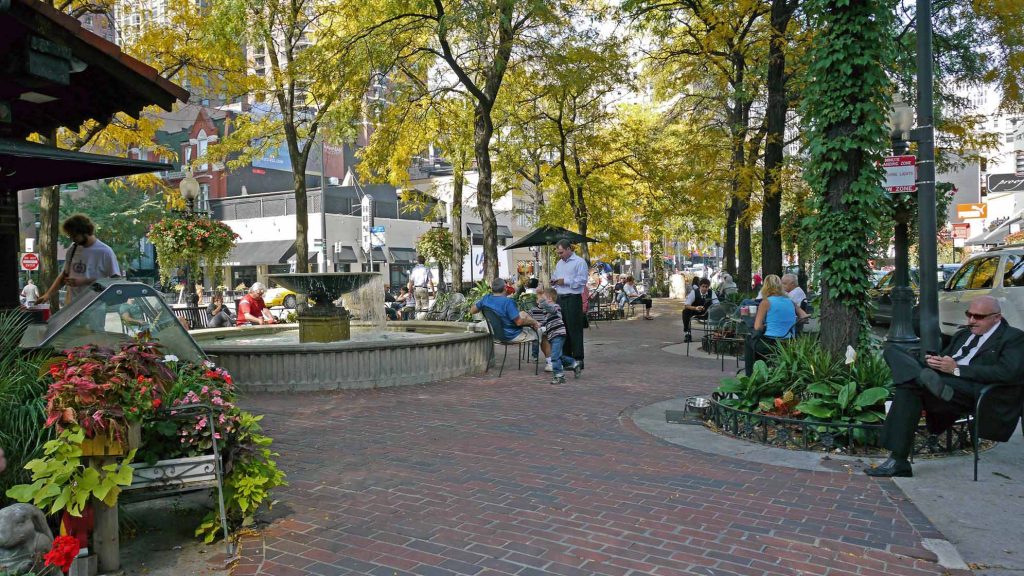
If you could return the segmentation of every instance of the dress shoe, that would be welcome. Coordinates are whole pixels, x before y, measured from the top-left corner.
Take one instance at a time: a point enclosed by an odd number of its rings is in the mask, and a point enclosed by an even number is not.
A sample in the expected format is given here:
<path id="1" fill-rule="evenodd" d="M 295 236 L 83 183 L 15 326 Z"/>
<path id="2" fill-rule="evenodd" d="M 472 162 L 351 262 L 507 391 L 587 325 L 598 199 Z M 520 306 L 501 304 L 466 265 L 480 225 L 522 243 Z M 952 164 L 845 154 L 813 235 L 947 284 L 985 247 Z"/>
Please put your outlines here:
<path id="1" fill-rule="evenodd" d="M 940 375 L 935 371 L 929 368 L 924 368 L 920 373 L 917 380 L 931 393 L 935 396 L 947 402 L 953 398 L 954 392 L 953 388 L 942 383 Z"/>
<path id="2" fill-rule="evenodd" d="M 692 342 L 692 337 L 690 333 L 688 332 L 686 332 L 684 336 L 684 343 L 688 343 Z"/>
<path id="3" fill-rule="evenodd" d="M 865 474 L 874 477 L 913 477 L 911 464 L 905 460 L 897 460 L 890 457 L 883 463 L 876 467 L 869 467 L 864 469 Z"/>

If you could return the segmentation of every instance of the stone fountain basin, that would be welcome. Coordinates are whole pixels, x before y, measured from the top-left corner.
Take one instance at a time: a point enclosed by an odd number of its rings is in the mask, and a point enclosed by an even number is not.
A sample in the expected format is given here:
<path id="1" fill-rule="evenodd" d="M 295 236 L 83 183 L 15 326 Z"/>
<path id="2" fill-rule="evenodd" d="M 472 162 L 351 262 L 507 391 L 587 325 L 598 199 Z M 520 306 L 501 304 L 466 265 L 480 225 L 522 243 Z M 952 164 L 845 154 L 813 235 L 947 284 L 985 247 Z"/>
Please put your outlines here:
<path id="1" fill-rule="evenodd" d="M 249 339 L 297 330 L 296 324 L 212 329 L 191 332 L 197 343 L 212 360 L 229 371 L 240 390 L 252 392 L 276 392 L 360 389 L 420 384 L 485 371 L 490 358 L 492 342 L 486 330 L 469 323 L 422 321 L 389 322 L 387 332 L 414 332 L 416 337 L 379 341 L 363 341 L 355 340 L 325 343 L 269 343 L 262 345 Z M 372 327 L 366 322 L 352 322 L 353 332 L 368 331 Z M 231 342 L 230 337 L 243 337 L 249 341 L 242 343 Z"/>

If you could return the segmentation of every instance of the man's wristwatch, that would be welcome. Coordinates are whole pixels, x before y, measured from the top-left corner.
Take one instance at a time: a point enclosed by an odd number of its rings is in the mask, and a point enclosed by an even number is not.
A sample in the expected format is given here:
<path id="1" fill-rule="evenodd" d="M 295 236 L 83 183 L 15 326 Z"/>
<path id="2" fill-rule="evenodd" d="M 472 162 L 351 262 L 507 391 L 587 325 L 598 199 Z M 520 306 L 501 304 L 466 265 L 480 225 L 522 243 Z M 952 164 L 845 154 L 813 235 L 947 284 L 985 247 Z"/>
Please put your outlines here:
<path id="1" fill-rule="evenodd" d="M 955 367 L 952 373 L 952 375 L 956 377 L 960 377 L 960 370 L 958 365 L 957 367 Z"/>

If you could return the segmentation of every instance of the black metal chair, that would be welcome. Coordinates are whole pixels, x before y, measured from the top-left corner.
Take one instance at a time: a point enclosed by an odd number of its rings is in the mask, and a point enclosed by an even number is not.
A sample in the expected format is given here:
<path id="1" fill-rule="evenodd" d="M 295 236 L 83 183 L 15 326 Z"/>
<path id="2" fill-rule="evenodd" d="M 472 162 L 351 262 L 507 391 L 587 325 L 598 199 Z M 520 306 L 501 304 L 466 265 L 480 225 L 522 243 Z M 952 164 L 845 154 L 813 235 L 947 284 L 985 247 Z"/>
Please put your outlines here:
<path id="1" fill-rule="evenodd" d="M 489 331 L 492 336 L 494 344 L 504 346 L 504 352 L 503 358 L 499 372 L 499 379 L 503 371 L 504 364 L 507 358 L 508 347 L 519 345 L 519 369 L 521 369 L 523 350 L 523 345 L 526 344 L 532 345 L 535 341 L 539 343 L 539 336 L 536 330 L 531 327 L 526 326 L 522 327 L 524 331 L 528 329 L 534 338 L 521 341 L 509 341 L 502 338 L 504 330 L 504 326 L 501 320 L 495 311 L 488 308 L 482 308 L 481 311 L 487 323 Z M 535 375 L 539 375 L 539 357 L 539 353 L 535 369 Z"/>
<path id="2" fill-rule="evenodd" d="M 735 313 L 737 306 L 727 302 L 720 302 L 711 306 L 703 315 L 691 318 L 691 322 L 696 321 L 697 323 L 696 329 L 701 332 L 700 342 L 704 344 L 707 338 L 716 331 L 722 329 L 723 325 L 728 318 Z M 689 356 L 690 352 L 690 342 L 686 342 L 686 355 Z"/>
<path id="3" fill-rule="evenodd" d="M 978 481 L 978 465 L 980 457 L 979 450 L 980 439 L 979 434 L 979 416 L 981 407 L 983 402 L 992 391 L 1001 388 L 1021 388 L 1021 383 L 997 383 L 983 386 L 976 396 L 974 409 L 971 415 L 971 431 L 973 454 L 973 477 L 974 481 Z M 1018 419 L 1024 423 L 1024 392 L 1018 391 L 1020 410 L 1018 413 Z M 1022 434 L 1024 434 L 1024 427 L 1022 427 Z"/>

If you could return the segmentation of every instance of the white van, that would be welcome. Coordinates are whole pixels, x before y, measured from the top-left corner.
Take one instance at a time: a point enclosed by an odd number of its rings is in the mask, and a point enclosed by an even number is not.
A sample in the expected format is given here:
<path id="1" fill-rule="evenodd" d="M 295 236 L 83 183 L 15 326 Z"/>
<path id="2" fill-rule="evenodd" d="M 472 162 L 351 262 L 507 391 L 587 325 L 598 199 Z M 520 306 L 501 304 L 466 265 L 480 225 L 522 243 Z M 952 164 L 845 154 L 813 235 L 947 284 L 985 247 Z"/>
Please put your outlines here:
<path id="1" fill-rule="evenodd" d="M 966 323 L 965 313 L 973 299 L 985 295 L 994 296 L 1000 303 L 1003 317 L 1012 326 L 1024 329 L 1024 245 L 1016 244 L 996 248 L 969 258 L 938 293 L 938 301 L 940 330 L 944 336 L 950 336 Z"/>

